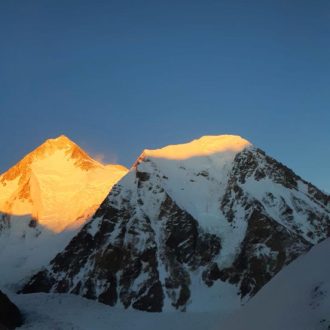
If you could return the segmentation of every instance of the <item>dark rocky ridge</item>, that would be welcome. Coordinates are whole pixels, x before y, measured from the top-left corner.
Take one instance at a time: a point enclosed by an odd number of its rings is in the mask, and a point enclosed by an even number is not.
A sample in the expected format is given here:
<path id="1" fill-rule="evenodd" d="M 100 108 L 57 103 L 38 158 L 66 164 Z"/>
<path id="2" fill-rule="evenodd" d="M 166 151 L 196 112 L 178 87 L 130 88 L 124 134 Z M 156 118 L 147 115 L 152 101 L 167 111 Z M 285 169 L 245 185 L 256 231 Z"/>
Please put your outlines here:
<path id="1" fill-rule="evenodd" d="M 7 329 L 11 330 L 22 325 L 23 323 L 23 318 L 19 310 L 16 305 L 13 304 L 5 294 L 0 291 L 0 329 L 6 330 Z"/>
<path id="2" fill-rule="evenodd" d="M 111 305 L 121 304 L 126 307 L 149 311 L 162 311 L 166 301 L 174 308 L 184 311 L 192 301 L 192 276 L 200 276 L 200 281 L 211 290 L 215 290 L 214 282 L 226 281 L 237 288 L 237 293 L 242 297 L 252 296 L 288 263 L 307 251 L 315 244 L 328 236 L 330 232 L 330 201 L 329 197 L 260 150 L 253 148 L 247 148 L 236 155 L 226 185 L 224 195 L 220 197 L 218 207 L 227 223 L 231 226 L 234 234 L 237 228 L 246 228 L 244 237 L 237 247 L 237 252 L 229 266 L 218 261 L 223 249 L 222 239 L 218 234 L 200 227 L 200 219 L 195 218 L 186 210 L 180 207 L 168 191 L 163 181 L 168 179 L 151 159 L 142 157 L 128 175 L 115 186 L 94 217 L 69 244 L 64 251 L 55 257 L 48 268 L 39 272 L 25 286 L 21 292 L 70 292 Z M 263 190 L 262 196 L 257 196 L 249 185 L 251 181 Z M 199 175 L 207 172 L 201 168 L 197 175 L 208 180 L 208 175 Z M 277 189 L 268 192 L 270 182 Z M 148 169 L 139 166 L 148 163 Z"/>

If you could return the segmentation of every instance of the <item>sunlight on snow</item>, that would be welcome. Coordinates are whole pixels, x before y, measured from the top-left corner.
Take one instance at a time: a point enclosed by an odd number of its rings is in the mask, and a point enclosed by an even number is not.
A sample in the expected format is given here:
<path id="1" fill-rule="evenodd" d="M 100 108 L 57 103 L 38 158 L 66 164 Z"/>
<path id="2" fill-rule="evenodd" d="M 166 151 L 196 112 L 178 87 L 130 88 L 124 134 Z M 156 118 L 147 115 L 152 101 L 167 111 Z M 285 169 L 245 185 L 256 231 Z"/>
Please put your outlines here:
<path id="1" fill-rule="evenodd" d="M 82 150 L 65 136 L 61 136 L 55 139 L 48 140 L 25 157 L 0 177 L 0 212 L 6 213 L 10 215 L 25 215 L 30 214 L 32 218 L 37 220 L 40 225 L 52 231 L 57 233 L 67 229 L 73 229 L 82 225 L 96 210 L 105 198 L 114 184 L 126 174 L 128 170 L 120 165 L 103 165 L 91 158 Z"/>

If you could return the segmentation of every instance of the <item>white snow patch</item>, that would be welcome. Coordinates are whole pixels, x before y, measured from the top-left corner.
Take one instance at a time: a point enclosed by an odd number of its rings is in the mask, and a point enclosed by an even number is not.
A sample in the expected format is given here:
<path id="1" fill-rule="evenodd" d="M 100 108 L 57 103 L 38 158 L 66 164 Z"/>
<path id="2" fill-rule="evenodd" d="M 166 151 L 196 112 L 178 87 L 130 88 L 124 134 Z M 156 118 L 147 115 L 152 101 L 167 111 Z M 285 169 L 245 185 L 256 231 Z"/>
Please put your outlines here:
<path id="1" fill-rule="evenodd" d="M 74 295 L 66 294 L 46 294 L 41 293 L 22 295 L 9 294 L 10 299 L 19 306 L 23 313 L 25 318 L 25 324 L 18 329 L 27 330 L 43 330 L 47 329 L 68 330 L 89 330 L 93 329 L 102 330 L 143 330 L 148 329 L 167 330 L 188 329 L 193 330 L 218 329 L 219 315 L 215 312 L 191 312 L 187 313 L 175 312 L 153 313 L 144 312 L 133 310 L 128 310 L 118 307 L 110 307 L 106 305 Z"/>

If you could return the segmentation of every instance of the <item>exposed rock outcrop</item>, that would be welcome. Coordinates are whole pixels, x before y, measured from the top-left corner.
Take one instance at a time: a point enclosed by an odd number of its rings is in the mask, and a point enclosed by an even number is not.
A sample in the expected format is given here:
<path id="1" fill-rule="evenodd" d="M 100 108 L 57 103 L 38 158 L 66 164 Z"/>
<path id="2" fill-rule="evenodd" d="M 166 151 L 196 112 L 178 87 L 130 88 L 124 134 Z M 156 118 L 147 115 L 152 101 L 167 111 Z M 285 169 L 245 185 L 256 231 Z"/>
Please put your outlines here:
<path id="1" fill-rule="evenodd" d="M 19 310 L 16 305 L 12 303 L 9 299 L 4 293 L 0 291 L 0 329 L 7 330 L 15 329 L 17 327 L 21 326 L 23 323 L 23 318 Z"/>

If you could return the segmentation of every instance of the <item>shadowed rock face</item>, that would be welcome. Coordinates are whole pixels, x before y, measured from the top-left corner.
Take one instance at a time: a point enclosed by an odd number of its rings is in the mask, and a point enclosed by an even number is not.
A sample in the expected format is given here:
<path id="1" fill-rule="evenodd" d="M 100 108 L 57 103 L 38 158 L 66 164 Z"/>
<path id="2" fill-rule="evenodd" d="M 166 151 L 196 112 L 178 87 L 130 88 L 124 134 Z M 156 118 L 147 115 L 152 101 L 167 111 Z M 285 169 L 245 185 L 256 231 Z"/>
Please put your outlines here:
<path id="1" fill-rule="evenodd" d="M 309 249 L 312 245 L 303 238 L 296 234 L 289 231 L 283 226 L 280 225 L 256 208 L 251 214 L 248 220 L 248 226 L 246 235 L 241 245 L 241 250 L 231 267 L 221 270 L 218 274 L 219 278 L 224 281 L 228 281 L 233 284 L 237 284 L 239 288 L 241 297 L 248 295 L 254 295 L 279 271 L 288 263 Z"/>
<path id="2" fill-rule="evenodd" d="M 52 272 L 44 270 L 35 275 L 30 282 L 23 290 L 24 293 L 37 291 L 48 292 L 52 290 L 59 292 L 70 292 L 82 295 L 87 298 L 96 299 L 106 304 L 113 306 L 119 302 L 127 308 L 131 306 L 136 309 L 157 312 L 161 311 L 165 294 L 169 295 L 173 306 L 183 310 L 190 297 L 190 272 L 206 265 L 218 254 L 221 246 L 219 238 L 215 235 L 203 232 L 194 218 L 186 212 L 181 210 L 167 194 L 160 206 L 160 212 L 156 227 L 146 215 L 137 215 L 135 210 L 131 210 L 127 201 L 127 207 L 119 210 L 106 203 L 97 212 L 96 217 L 102 217 L 99 229 L 94 236 L 89 232 L 90 227 L 86 226 L 70 243 L 66 249 L 51 262 Z M 159 273 L 159 263 L 163 264 L 165 274 L 162 282 Z M 81 277 L 82 268 L 87 271 Z"/>
<path id="3" fill-rule="evenodd" d="M 235 223 L 237 204 L 244 208 L 247 222 L 247 230 L 240 247 L 240 251 L 232 265 L 217 272 L 217 278 L 238 285 L 240 296 L 254 295 L 278 272 L 287 264 L 311 248 L 316 243 L 329 236 L 330 220 L 330 201 L 329 197 L 313 186 L 299 177 L 286 167 L 265 154 L 261 149 L 251 150 L 247 149 L 237 155 L 228 183 L 227 189 L 220 206 L 229 221 Z M 276 196 L 271 192 L 266 190 L 261 200 L 257 200 L 250 192 L 244 189 L 244 184 L 251 179 L 258 182 L 265 179 L 289 189 L 290 197 Z M 305 186 L 305 191 L 299 199 L 293 192 L 299 192 L 299 186 Z M 306 223 L 298 221 L 300 216 L 304 216 Z M 306 194 L 313 203 L 306 203 Z"/>
<path id="4" fill-rule="evenodd" d="M 0 291 L 0 329 L 14 329 L 17 327 L 21 326 L 23 323 L 23 318 L 19 310 L 8 298 L 5 294 Z"/>
<path id="5" fill-rule="evenodd" d="M 205 220 L 209 214 L 200 215 L 195 212 L 195 205 L 183 207 L 185 201 L 177 194 L 178 186 L 167 182 L 175 182 L 170 173 L 165 173 L 157 161 L 151 158 L 140 158 L 130 173 L 115 186 L 90 223 L 85 226 L 63 251 L 55 257 L 47 268 L 39 272 L 25 286 L 21 292 L 71 292 L 112 306 L 117 305 L 148 311 L 159 312 L 169 307 L 185 311 L 198 295 L 200 289 L 222 296 L 216 283 L 226 283 L 232 286 L 236 296 L 249 297 L 253 295 L 287 264 L 329 235 L 330 198 L 296 175 L 289 169 L 268 156 L 259 149 L 248 148 L 238 153 L 230 165 L 226 181 L 219 183 L 219 190 L 212 190 L 216 197 L 212 215 L 216 225 L 221 224 L 216 230 Z M 212 182 L 217 188 L 211 169 L 199 168 L 192 174 L 181 164 L 178 170 L 187 182 L 201 182 L 207 186 Z M 231 253 L 227 251 L 232 244 Z"/>

